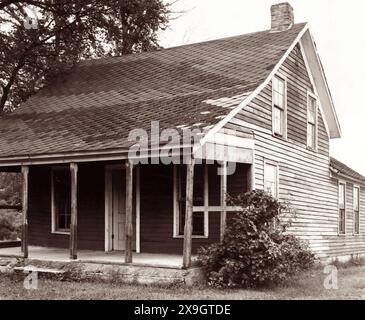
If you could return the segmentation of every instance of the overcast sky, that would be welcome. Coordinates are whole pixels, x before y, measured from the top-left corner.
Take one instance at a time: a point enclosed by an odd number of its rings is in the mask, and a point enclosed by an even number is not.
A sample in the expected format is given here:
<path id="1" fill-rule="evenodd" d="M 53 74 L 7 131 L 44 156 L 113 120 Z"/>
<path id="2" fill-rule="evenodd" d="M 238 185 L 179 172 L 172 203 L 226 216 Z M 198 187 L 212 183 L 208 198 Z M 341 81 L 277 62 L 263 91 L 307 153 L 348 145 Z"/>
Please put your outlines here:
<path id="1" fill-rule="evenodd" d="M 311 30 L 317 44 L 318 50 L 323 63 L 338 115 L 342 131 L 342 139 L 331 140 L 331 155 L 365 175 L 365 104 L 363 95 L 365 95 L 365 51 L 365 0 L 291 0 L 290 2 L 294 9 L 295 18 L 296 22 L 309 22 Z M 180 18 L 171 22 L 170 28 L 161 35 L 161 44 L 165 47 L 169 47 L 258 31 L 270 28 L 270 6 L 281 1 L 263 0 L 180 0 L 173 8 L 177 11 L 186 11 Z"/>

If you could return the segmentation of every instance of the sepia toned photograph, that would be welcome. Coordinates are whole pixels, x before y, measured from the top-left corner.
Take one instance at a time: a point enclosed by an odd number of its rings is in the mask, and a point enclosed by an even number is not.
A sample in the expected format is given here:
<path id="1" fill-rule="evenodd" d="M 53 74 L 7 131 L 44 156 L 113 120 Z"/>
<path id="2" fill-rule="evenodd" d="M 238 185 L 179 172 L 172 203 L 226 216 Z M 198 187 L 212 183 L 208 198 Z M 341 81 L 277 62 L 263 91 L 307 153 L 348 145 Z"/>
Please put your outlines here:
<path id="1" fill-rule="evenodd" d="M 246 300 L 365 300 L 365 164 L 363 87 L 365 67 L 363 34 L 365 30 L 364 2 L 357 0 L 292 0 L 288 2 L 235 0 L 0 0 L 0 300 L 123 300 L 131 318 L 172 318 L 176 316 L 219 316 L 231 319 Z"/>

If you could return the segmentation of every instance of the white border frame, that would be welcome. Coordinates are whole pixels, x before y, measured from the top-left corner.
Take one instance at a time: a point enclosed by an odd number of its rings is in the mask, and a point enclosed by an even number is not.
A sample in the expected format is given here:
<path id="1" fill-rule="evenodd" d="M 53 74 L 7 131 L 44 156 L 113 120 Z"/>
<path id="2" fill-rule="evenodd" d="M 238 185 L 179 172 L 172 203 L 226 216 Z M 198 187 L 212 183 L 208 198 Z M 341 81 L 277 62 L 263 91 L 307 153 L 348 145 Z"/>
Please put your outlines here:
<path id="1" fill-rule="evenodd" d="M 286 141 L 288 140 L 287 131 L 288 133 L 287 111 L 288 107 L 288 87 L 287 83 L 288 83 L 287 77 L 282 74 L 278 71 L 273 77 L 271 83 L 271 94 L 272 114 L 272 135 L 277 138 L 282 139 Z M 282 136 L 276 133 L 275 134 L 274 126 L 275 128 L 274 121 L 275 123 L 274 116 L 274 107 L 275 109 L 274 102 L 274 88 L 273 83 L 275 78 L 276 78 L 284 82 L 285 94 L 284 112 L 283 127 L 283 134 Z"/>
<path id="2" fill-rule="evenodd" d="M 208 165 L 203 163 L 204 169 L 204 207 L 193 207 L 193 212 L 193 214 L 198 213 L 204 212 L 204 236 L 191 235 L 193 239 L 209 239 L 209 180 Z M 177 173 L 177 166 L 173 164 L 173 238 L 178 239 L 184 238 L 184 235 L 179 235 L 179 224 L 180 218 L 179 220 L 178 199 Z M 194 210 L 194 208 L 199 208 L 199 211 Z M 200 208 L 205 210 L 200 211 Z"/>
<path id="3" fill-rule="evenodd" d="M 319 100 L 317 95 L 313 93 L 309 90 L 307 90 L 307 106 L 306 111 L 307 109 L 307 114 L 306 119 L 307 117 L 306 130 L 306 143 L 307 149 L 314 152 L 318 152 L 318 141 L 319 123 L 318 118 L 319 114 L 318 109 L 319 111 L 319 104 L 318 102 Z M 315 144 L 314 148 L 310 147 L 308 144 L 308 125 L 309 121 L 308 116 L 309 106 L 310 98 L 312 98 L 316 100 L 315 120 Z"/>
<path id="4" fill-rule="evenodd" d="M 68 171 L 70 174 L 70 168 L 67 166 L 53 166 L 55 167 L 51 167 L 51 232 L 52 234 L 61 235 L 65 235 L 69 236 L 71 232 L 72 231 L 60 231 L 56 230 L 56 217 L 54 199 L 54 172 L 57 171 Z M 70 186 L 70 191 L 71 189 L 71 184 Z"/>
<path id="5" fill-rule="evenodd" d="M 339 178 L 337 188 L 337 222 L 338 236 L 343 237 L 345 237 L 347 234 L 347 182 L 344 180 L 340 180 Z M 340 215 L 339 200 L 339 188 L 340 184 L 344 185 L 345 189 L 344 190 L 344 204 L 345 216 L 344 214 L 345 222 L 344 221 L 345 228 L 344 233 L 340 233 L 340 228 L 339 224 L 340 220 L 339 213 Z"/>
<path id="6" fill-rule="evenodd" d="M 110 203 L 111 201 L 111 192 L 112 174 L 111 176 L 112 171 L 118 169 L 125 170 L 125 164 L 121 164 L 119 165 L 105 165 L 104 171 L 105 175 L 105 233 L 104 248 L 105 252 L 112 252 L 112 243 L 113 239 L 111 238 L 113 227 L 111 224 L 112 220 L 112 212 Z M 135 230 L 136 236 L 136 241 L 135 245 L 136 249 L 136 253 L 140 253 L 140 167 L 136 166 L 136 176 L 135 189 L 136 199 L 135 204 L 136 226 Z"/>

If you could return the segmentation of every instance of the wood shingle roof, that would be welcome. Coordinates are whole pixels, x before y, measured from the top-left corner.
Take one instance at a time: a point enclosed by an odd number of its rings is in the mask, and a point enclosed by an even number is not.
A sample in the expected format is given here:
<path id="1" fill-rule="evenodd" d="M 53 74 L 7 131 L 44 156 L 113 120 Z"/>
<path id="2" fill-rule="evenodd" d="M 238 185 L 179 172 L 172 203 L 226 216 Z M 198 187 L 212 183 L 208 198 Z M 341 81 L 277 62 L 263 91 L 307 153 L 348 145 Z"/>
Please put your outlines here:
<path id="1" fill-rule="evenodd" d="M 209 127 L 217 123 L 241 102 L 265 80 L 303 29 L 306 24 L 297 24 L 287 31 L 279 32 L 265 31 L 146 53 L 84 61 L 79 64 L 71 74 L 59 79 L 49 86 L 42 89 L 13 113 L 5 115 L 0 119 L 0 158 L 7 157 L 41 155 L 102 150 L 128 149 L 131 144 L 128 140 L 129 131 L 138 128 L 144 129 L 148 132 L 152 121 L 159 121 L 161 130 L 167 128 Z"/>

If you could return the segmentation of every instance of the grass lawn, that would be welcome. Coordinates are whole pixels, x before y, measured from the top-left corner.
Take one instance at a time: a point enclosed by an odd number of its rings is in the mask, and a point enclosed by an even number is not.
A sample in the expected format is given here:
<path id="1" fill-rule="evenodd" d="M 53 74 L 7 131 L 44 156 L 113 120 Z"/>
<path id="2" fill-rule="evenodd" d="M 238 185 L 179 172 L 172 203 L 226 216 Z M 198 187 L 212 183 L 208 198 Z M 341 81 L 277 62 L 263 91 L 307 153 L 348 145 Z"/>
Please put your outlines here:
<path id="1" fill-rule="evenodd" d="M 150 286 L 128 285 L 97 282 L 92 282 L 88 283 L 64 282 L 53 280 L 39 279 L 39 290 L 27 290 L 23 288 L 22 276 L 12 277 L 4 275 L 0 275 L 0 299 L 114 299 L 119 299 L 123 300 L 132 299 L 223 299 L 230 300 L 253 299 L 365 299 L 365 267 L 350 267 L 348 268 L 340 269 L 338 273 L 338 290 L 326 290 L 323 285 L 326 276 L 322 270 L 314 270 L 292 280 L 284 286 L 269 289 L 257 290 L 217 290 L 205 287 L 193 288 L 171 287 L 173 288 Z"/>

